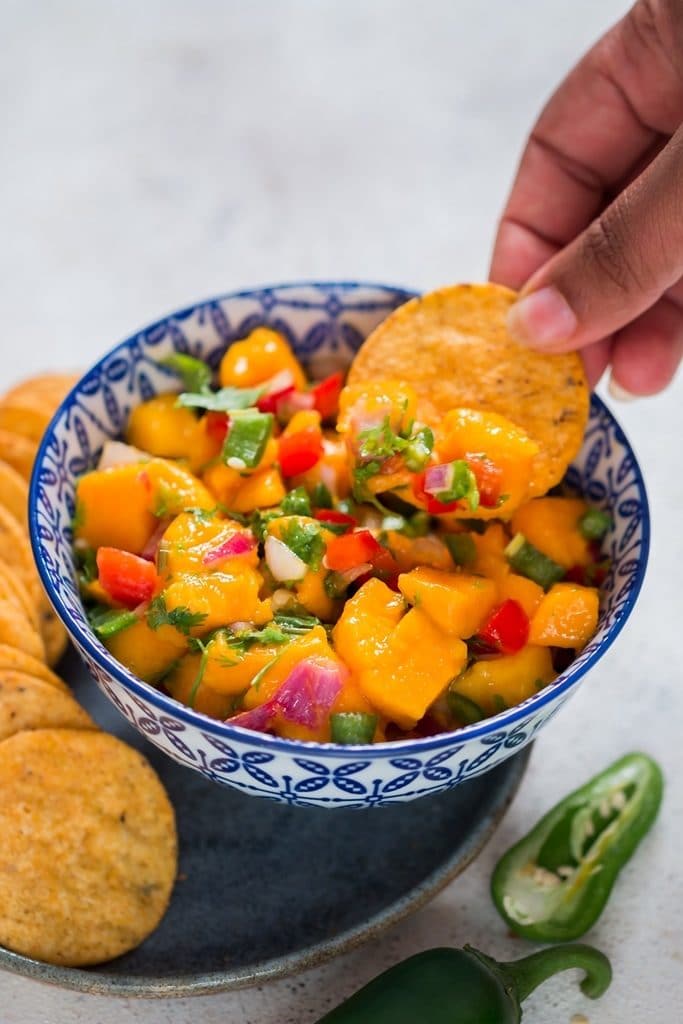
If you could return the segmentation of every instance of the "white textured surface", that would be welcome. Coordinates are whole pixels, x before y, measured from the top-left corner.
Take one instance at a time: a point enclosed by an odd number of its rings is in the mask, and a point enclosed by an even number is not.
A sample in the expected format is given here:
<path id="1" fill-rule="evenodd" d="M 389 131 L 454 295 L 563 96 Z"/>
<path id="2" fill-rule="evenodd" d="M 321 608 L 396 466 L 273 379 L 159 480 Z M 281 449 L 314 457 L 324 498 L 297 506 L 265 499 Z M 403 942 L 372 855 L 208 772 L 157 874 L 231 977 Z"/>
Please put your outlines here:
<path id="1" fill-rule="evenodd" d="M 575 0 L 571 5 L 532 0 L 483 4 L 459 0 L 308 2 L 304 0 L 161 2 L 103 4 L 2 0 L 0 46 L 0 284 L 4 329 L 1 345 L 6 379 L 48 366 L 80 367 L 139 325 L 187 301 L 235 287 L 305 277 L 357 277 L 425 287 L 485 275 L 492 233 L 525 132 L 544 97 L 575 58 L 627 6 L 614 0 Z M 528 947 L 508 937 L 488 898 L 488 880 L 497 855 L 559 796 L 624 752 L 640 746 L 660 757 L 670 781 L 660 821 L 620 880 L 604 918 L 589 937 L 613 957 L 616 978 L 608 995 L 595 1005 L 581 997 L 570 975 L 548 984 L 527 1003 L 524 1024 L 568 1024 L 573 1013 L 584 1012 L 593 1024 L 653 1024 L 678 1018 L 683 997 L 683 887 L 681 869 L 683 679 L 680 669 L 681 484 L 682 388 L 680 382 L 666 396 L 621 408 L 620 417 L 645 467 L 653 514 L 653 547 L 649 575 L 637 611 L 622 638 L 537 744 L 526 783 L 500 831 L 480 859 L 428 908 L 360 950 L 316 971 L 254 990 L 187 1001 L 149 1003 L 88 997 L 62 992 L 7 974 L 0 975 L 3 1024 L 190 1024 L 306 1024 L 391 962 L 433 944 L 470 942 L 502 957 L 520 955 Z"/>

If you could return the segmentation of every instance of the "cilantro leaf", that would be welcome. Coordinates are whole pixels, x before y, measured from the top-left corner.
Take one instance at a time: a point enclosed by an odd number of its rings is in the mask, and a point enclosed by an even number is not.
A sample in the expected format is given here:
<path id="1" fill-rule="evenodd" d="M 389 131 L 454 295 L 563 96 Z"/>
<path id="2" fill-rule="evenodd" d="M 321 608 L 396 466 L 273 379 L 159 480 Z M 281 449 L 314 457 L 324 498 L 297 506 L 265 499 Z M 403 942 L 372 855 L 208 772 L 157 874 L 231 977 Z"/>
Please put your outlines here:
<path id="1" fill-rule="evenodd" d="M 160 593 L 150 604 L 147 615 L 147 623 L 151 629 L 156 630 L 165 625 L 172 626 L 182 633 L 188 635 L 191 628 L 201 625 L 207 617 L 206 613 L 192 612 L 188 607 L 180 606 L 169 611 L 166 606 L 164 595 Z"/>
<path id="2" fill-rule="evenodd" d="M 201 360 L 185 353 L 176 352 L 161 360 L 160 365 L 167 367 L 180 376 L 186 391 L 202 393 L 208 390 L 212 377 L 212 372 L 209 366 Z"/>
<path id="3" fill-rule="evenodd" d="M 316 521 L 302 522 L 293 518 L 283 525 L 280 535 L 282 542 L 295 554 L 315 573 L 320 567 L 326 548 L 321 531 L 321 525 Z"/>
<path id="4" fill-rule="evenodd" d="M 292 515 L 311 516 L 311 503 L 305 487 L 299 486 L 289 492 L 281 502 L 281 508 L 284 515 Z"/>
<path id="5" fill-rule="evenodd" d="M 256 402 L 263 392 L 263 387 L 248 388 L 226 387 L 215 392 L 205 391 L 190 391 L 182 393 L 178 397 L 177 405 L 182 407 L 199 408 L 209 411 L 226 412 L 240 411 L 254 406 Z"/>
<path id="6" fill-rule="evenodd" d="M 284 613 L 276 613 L 274 620 L 283 632 L 293 635 L 302 635 L 308 632 L 316 626 L 322 625 L 320 619 L 315 616 L 309 615 L 292 615 Z"/>

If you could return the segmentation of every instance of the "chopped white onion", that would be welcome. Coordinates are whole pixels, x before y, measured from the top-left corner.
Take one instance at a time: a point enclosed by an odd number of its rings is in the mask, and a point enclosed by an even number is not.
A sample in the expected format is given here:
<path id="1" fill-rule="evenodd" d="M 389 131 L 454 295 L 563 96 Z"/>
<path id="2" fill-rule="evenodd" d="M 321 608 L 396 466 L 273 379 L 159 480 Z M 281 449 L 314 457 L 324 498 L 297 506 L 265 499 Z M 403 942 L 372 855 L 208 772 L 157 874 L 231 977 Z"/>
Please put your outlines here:
<path id="1" fill-rule="evenodd" d="M 283 588 L 279 588 L 271 595 L 271 605 L 274 613 L 282 610 L 290 605 L 295 601 L 295 597 L 292 592 Z"/>
<path id="2" fill-rule="evenodd" d="M 104 470 L 112 467 L 139 463 L 143 461 L 149 461 L 152 456 L 148 453 L 133 446 L 117 441 L 107 441 L 104 445 L 97 467 L 98 470 Z"/>
<path id="3" fill-rule="evenodd" d="M 280 581 L 296 581 L 304 578 L 308 568 L 305 562 L 294 553 L 289 547 L 276 537 L 269 535 L 265 542 L 265 560 L 275 580 Z"/>

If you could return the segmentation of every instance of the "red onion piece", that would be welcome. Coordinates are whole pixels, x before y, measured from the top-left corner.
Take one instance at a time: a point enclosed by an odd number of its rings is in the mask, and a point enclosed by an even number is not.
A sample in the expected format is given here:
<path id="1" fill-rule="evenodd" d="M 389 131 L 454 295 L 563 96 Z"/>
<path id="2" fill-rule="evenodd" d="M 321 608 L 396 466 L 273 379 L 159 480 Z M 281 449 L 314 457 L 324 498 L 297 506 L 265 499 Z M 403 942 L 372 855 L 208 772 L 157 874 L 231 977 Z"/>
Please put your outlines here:
<path id="1" fill-rule="evenodd" d="M 454 472 L 452 463 L 448 463 L 429 467 L 425 472 L 424 483 L 424 491 L 428 494 L 435 496 L 450 489 L 453 479 Z"/>
<path id="2" fill-rule="evenodd" d="M 160 542 L 163 536 L 171 522 L 171 518 L 165 518 L 160 520 L 158 525 L 140 553 L 141 557 L 149 561 L 155 561 Z"/>
<path id="3" fill-rule="evenodd" d="M 265 732 L 278 714 L 289 721 L 312 729 L 319 728 L 329 713 L 343 685 L 347 671 L 342 665 L 329 659 L 321 658 L 309 658 L 295 665 L 287 678 L 271 698 L 258 707 L 229 718 L 230 723 L 257 731 Z"/>
<path id="4" fill-rule="evenodd" d="M 228 538 L 216 547 L 208 551 L 203 558 L 203 564 L 209 565 L 227 558 L 239 556 L 250 553 L 255 548 L 256 544 L 255 540 L 251 534 L 244 531 L 239 531 L 234 533 Z"/>

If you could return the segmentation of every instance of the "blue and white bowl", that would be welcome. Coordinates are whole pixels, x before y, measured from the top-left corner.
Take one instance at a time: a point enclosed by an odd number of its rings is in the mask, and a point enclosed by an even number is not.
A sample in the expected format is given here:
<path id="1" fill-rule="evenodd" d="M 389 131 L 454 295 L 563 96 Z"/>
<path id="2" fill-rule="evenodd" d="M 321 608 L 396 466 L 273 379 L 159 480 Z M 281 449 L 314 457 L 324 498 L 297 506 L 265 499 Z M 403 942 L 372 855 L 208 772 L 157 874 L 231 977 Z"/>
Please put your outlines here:
<path id="1" fill-rule="evenodd" d="M 319 377 L 347 365 L 368 333 L 411 293 L 379 284 L 309 282 L 244 291 L 193 305 L 161 319 L 119 344 L 83 376 L 55 415 L 39 451 L 30 492 L 30 527 L 35 558 L 47 593 L 97 684 L 130 723 L 173 759 L 219 783 L 293 804 L 329 807 L 365 807 L 409 800 L 450 788 L 491 769 L 529 743 L 565 703 L 587 673 L 615 640 L 634 606 L 644 575 L 649 547 L 649 513 L 643 480 L 637 461 L 619 425 L 601 401 L 594 396 L 583 448 L 568 475 L 568 482 L 591 501 L 612 512 L 614 524 L 604 544 L 613 564 L 603 587 L 599 628 L 592 641 L 554 683 L 516 707 L 451 734 L 359 747 L 349 747 L 284 740 L 211 719 L 179 703 L 134 676 L 109 654 L 90 629 L 81 601 L 71 551 L 76 479 L 95 465 L 105 440 L 121 435 L 132 407 L 158 393 L 176 389 L 178 381 L 157 363 L 172 351 L 189 352 L 216 365 L 227 346 L 263 323 L 283 333 L 312 374 Z"/>

